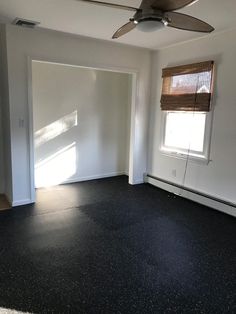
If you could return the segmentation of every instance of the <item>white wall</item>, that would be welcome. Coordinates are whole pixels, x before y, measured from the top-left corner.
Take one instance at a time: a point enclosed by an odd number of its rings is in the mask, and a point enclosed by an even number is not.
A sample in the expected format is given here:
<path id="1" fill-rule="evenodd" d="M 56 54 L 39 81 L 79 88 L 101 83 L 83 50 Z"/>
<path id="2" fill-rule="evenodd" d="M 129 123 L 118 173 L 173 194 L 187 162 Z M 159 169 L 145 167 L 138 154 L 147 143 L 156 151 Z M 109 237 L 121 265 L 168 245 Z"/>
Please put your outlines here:
<path id="1" fill-rule="evenodd" d="M 113 43 L 85 38 L 41 29 L 27 29 L 7 24 L 6 29 L 9 86 L 10 105 L 11 119 L 10 124 L 11 128 L 12 168 L 13 205 L 17 205 L 31 202 L 32 198 L 32 192 L 30 184 L 30 152 L 28 97 L 28 57 L 38 60 L 53 61 L 68 64 L 101 68 L 108 68 L 129 70 L 137 72 L 137 92 L 135 98 L 136 107 L 132 109 L 131 134 L 131 140 L 132 144 L 131 151 L 132 166 L 130 171 L 131 183 L 143 182 L 143 174 L 146 170 L 147 162 L 147 126 L 149 101 L 150 57 L 150 51 L 143 49 L 120 45 Z"/>
<path id="2" fill-rule="evenodd" d="M 2 123 L 3 119 L 2 115 L 3 97 L 3 86 L 2 88 L 4 78 L 3 77 L 3 62 L 4 56 L 3 58 L 4 48 L 4 28 L 5 27 L 1 26 L 0 31 L 0 77 L 0 123 L 0 193 L 4 193 L 5 183 L 4 166 L 4 162 L 3 143 L 3 130 Z"/>
<path id="3" fill-rule="evenodd" d="M 2 109 L 0 106 L 0 192 L 1 194 L 5 192 L 5 183 L 4 166 L 3 147 L 3 137 L 2 120 Z M 0 83 L 1 85 L 1 81 Z"/>
<path id="4" fill-rule="evenodd" d="M 215 60 L 216 64 L 216 72 L 214 98 L 214 114 L 212 136 L 210 156 L 211 162 L 207 165 L 194 162 L 189 162 L 186 175 L 185 186 L 190 188 L 231 202 L 236 203 L 236 196 L 235 192 L 236 184 L 236 169 L 235 165 L 236 157 L 236 98 L 235 94 L 236 84 L 235 78 L 236 66 L 235 58 L 236 54 L 236 30 L 218 34 L 210 38 L 206 38 L 161 50 L 152 54 L 152 95 L 150 117 L 150 127 L 148 167 L 148 173 L 175 183 L 181 184 L 182 183 L 186 161 L 172 157 L 168 157 L 160 153 L 159 147 L 160 141 L 161 119 L 160 102 L 162 81 L 161 80 L 161 74 L 162 68 L 169 66 L 185 64 L 200 61 L 211 60 Z M 172 169 L 176 169 L 177 177 L 173 177 L 172 173 Z"/>
<path id="5" fill-rule="evenodd" d="M 150 115 L 150 121 L 148 168 L 150 174 L 178 183 L 182 183 L 185 164 L 183 160 L 167 157 L 161 154 L 159 150 L 160 134 L 160 111 L 161 71 L 163 67 L 212 59 L 216 61 L 216 81 L 214 105 L 215 109 L 213 123 L 211 153 L 210 157 L 212 161 L 207 165 L 195 163 L 189 163 L 185 184 L 188 187 L 235 203 L 236 169 L 235 165 L 236 147 L 236 135 L 235 118 L 236 114 L 234 74 L 236 70 L 235 57 L 236 53 L 235 30 L 216 35 L 212 37 L 198 40 L 165 49 L 152 53 L 152 64 L 151 63 L 150 52 L 147 50 L 131 47 L 39 29 L 34 30 L 8 25 L 6 29 L 6 49 L 8 65 L 9 106 L 4 115 L 10 114 L 11 148 L 10 141 L 5 141 L 8 145 L 8 174 L 12 170 L 12 196 L 14 205 L 31 202 L 29 145 L 28 92 L 28 57 L 38 60 L 38 59 L 82 66 L 119 69 L 132 69 L 138 73 L 137 93 L 135 98 L 137 107 L 132 109 L 131 138 L 133 144 L 131 148 L 131 158 L 133 162 L 131 172 L 133 183 L 142 181 L 142 175 L 147 169 L 147 117 L 149 110 L 149 94 L 150 86 L 149 81 L 150 69 L 152 65 L 152 95 Z M 177 178 L 172 177 L 172 169 L 177 169 Z M 8 194 L 11 195 L 9 183 Z"/>
<path id="6" fill-rule="evenodd" d="M 10 202 L 12 201 L 12 179 L 11 156 L 11 150 L 10 127 L 10 120 L 9 97 L 8 79 L 7 58 L 7 54 L 6 33 L 4 25 L 0 25 L 0 97 L 1 95 L 0 102 L 1 109 L 0 112 L 0 164 L 0 191 L 6 195 Z"/>
<path id="7" fill-rule="evenodd" d="M 128 141 L 130 129 L 130 115 L 131 103 L 129 87 L 130 74 L 118 73 L 49 63 L 33 62 L 32 68 L 33 96 L 33 108 L 35 143 L 35 179 L 36 187 L 46 186 L 66 182 L 70 182 L 115 175 L 124 174 L 128 168 L 127 153 L 129 149 Z"/>

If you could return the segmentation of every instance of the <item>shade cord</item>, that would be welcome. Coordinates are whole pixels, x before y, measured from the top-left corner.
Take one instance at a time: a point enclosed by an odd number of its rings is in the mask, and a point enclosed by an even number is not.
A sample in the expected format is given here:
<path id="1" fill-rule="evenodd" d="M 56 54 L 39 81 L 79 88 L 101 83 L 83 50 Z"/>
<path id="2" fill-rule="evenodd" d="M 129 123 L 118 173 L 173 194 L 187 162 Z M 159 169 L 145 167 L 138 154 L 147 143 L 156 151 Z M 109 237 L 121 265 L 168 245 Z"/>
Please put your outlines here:
<path id="1" fill-rule="evenodd" d="M 185 188 L 186 178 L 188 167 L 190 155 L 191 144 L 191 140 L 189 138 L 189 143 L 187 153 L 186 161 L 185 165 L 183 178 L 181 186 L 179 190 L 179 191 L 178 195 L 181 196 L 183 194 L 184 186 Z M 197 93 L 199 85 L 199 77 L 198 75 L 198 79 L 195 92 L 194 107 L 193 113 L 193 117 L 195 116 L 196 108 Z"/>

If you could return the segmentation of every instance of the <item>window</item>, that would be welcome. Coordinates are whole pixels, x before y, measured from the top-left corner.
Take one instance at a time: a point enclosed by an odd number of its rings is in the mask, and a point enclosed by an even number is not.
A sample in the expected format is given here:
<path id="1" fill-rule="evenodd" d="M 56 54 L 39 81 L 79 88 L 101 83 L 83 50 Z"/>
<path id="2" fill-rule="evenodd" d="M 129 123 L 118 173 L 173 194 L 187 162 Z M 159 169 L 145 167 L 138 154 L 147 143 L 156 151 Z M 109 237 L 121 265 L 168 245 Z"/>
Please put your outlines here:
<path id="1" fill-rule="evenodd" d="M 163 113 L 162 134 L 161 151 L 177 156 L 184 156 L 188 155 L 193 158 L 203 159 L 207 160 L 209 152 L 211 120 L 211 101 L 212 89 L 213 67 L 214 63 L 211 61 L 201 63 L 171 68 L 163 69 L 163 84 L 161 102 L 161 108 Z"/>

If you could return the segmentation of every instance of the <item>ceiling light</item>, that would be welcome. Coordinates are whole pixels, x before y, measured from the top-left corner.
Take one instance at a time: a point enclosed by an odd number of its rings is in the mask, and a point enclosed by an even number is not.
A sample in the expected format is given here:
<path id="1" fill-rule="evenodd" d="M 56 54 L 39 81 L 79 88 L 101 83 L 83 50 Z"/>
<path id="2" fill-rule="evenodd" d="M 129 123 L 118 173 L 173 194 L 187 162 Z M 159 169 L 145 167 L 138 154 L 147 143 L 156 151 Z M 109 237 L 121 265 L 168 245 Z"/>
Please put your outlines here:
<path id="1" fill-rule="evenodd" d="M 144 19 L 146 20 L 141 20 L 137 25 L 137 29 L 144 32 L 151 32 L 162 29 L 166 26 L 165 25 L 162 21 L 151 19 Z"/>

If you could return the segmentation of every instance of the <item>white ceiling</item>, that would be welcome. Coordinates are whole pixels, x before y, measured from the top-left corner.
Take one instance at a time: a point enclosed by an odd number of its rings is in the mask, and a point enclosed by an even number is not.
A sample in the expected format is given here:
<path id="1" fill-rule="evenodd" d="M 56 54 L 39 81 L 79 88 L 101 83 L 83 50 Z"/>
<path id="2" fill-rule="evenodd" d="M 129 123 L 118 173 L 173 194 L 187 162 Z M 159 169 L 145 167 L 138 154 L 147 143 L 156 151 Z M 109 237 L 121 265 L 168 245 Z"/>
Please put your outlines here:
<path id="1" fill-rule="evenodd" d="M 127 22 L 133 13 L 128 11 L 89 4 L 72 0 L 0 0 L 0 21 L 10 23 L 17 17 L 38 21 L 40 22 L 40 27 L 101 39 L 106 40 L 111 40 L 112 35 L 119 27 Z M 236 0 L 199 0 L 197 3 L 180 11 L 204 20 L 215 27 L 215 32 L 219 32 L 236 27 Z M 166 28 L 166 29 L 150 33 L 145 33 L 135 30 L 117 40 L 117 42 L 154 49 L 158 49 L 203 36 L 202 34 Z M 140 5 L 141 0 L 106 0 L 109 2 L 124 4 L 136 7 Z M 211 38 L 212 34 L 204 36 Z"/>

